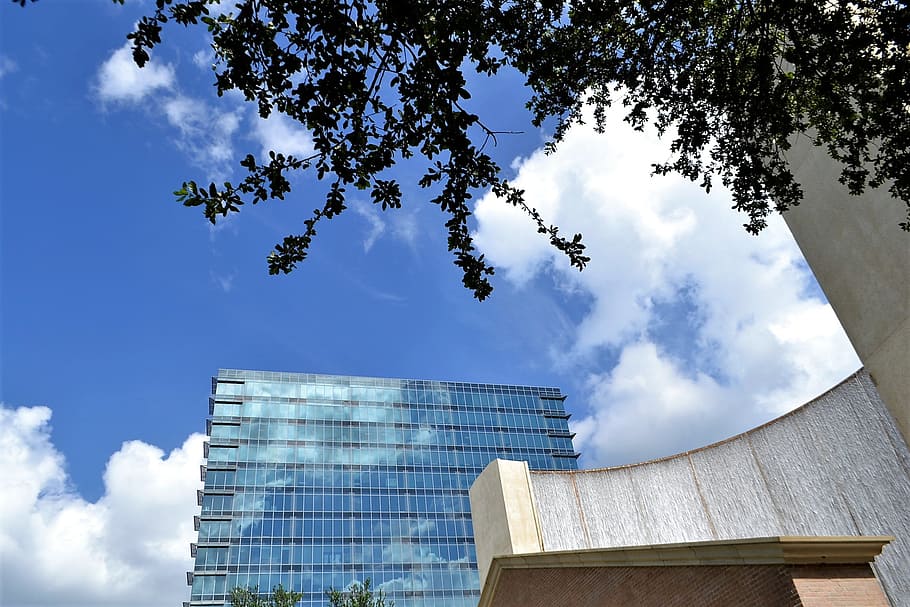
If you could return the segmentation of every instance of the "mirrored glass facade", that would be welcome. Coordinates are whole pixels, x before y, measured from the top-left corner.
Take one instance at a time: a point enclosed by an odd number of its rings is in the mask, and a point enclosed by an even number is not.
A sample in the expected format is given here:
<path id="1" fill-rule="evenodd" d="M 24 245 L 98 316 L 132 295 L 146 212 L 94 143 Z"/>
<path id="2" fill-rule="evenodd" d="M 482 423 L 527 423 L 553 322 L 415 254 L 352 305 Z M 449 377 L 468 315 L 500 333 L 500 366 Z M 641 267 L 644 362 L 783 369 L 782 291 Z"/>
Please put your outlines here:
<path id="1" fill-rule="evenodd" d="M 264 591 L 280 585 L 303 593 L 303 607 L 326 606 L 326 591 L 369 578 L 400 607 L 475 607 L 480 596 L 467 489 L 494 457 L 527 461 L 533 470 L 575 470 L 578 453 L 574 452 L 562 395 L 558 388 L 226 370 L 213 379 L 203 488 L 198 495 L 202 513 L 195 519 L 199 540 L 190 547 L 196 564 L 187 577 L 192 590 L 189 605 L 226 605 L 233 586 L 257 586 Z"/>

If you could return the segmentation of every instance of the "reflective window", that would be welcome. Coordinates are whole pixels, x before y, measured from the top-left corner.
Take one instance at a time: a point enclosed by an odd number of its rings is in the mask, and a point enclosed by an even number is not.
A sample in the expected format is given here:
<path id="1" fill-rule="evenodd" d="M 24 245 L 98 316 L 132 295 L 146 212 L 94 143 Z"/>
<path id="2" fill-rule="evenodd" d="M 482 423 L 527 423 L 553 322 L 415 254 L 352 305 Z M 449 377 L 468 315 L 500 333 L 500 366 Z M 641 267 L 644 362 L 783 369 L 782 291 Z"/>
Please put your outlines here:
<path id="1" fill-rule="evenodd" d="M 235 425 L 217 424 L 212 424 L 212 438 L 218 438 L 235 439 L 239 437 L 240 426 Z"/>
<path id="2" fill-rule="evenodd" d="M 234 447 L 210 447 L 208 459 L 211 462 L 225 463 L 226 462 L 233 462 L 237 461 L 237 455 L 238 449 Z"/>
<path id="3" fill-rule="evenodd" d="M 243 384 L 222 382 L 218 382 L 216 386 L 215 394 L 218 395 L 237 396 L 243 394 Z"/>
<path id="4" fill-rule="evenodd" d="M 232 509 L 233 496 L 229 495 L 203 495 L 202 511 L 201 509 L 202 514 L 213 514 L 230 513 Z"/>
<path id="5" fill-rule="evenodd" d="M 215 600 L 225 597 L 226 576 L 222 575 L 196 575 L 193 580 L 191 600 Z"/>
<path id="6" fill-rule="evenodd" d="M 228 548 L 221 547 L 215 548 L 201 547 L 197 549 L 196 564 L 196 570 L 212 570 L 222 568 L 228 564 Z"/>
<path id="7" fill-rule="evenodd" d="M 235 478 L 236 474 L 234 471 L 218 470 L 207 470 L 205 480 L 205 489 L 223 489 L 232 488 L 235 484 Z"/>
<path id="8" fill-rule="evenodd" d="M 493 458 L 525 459 L 533 469 L 575 469 L 574 457 L 553 457 L 553 452 L 572 453 L 571 439 L 547 434 L 568 432 L 565 418 L 544 417 L 544 412 L 563 414 L 558 389 L 233 371 L 225 376 L 245 384 L 217 383 L 216 394 L 245 397 L 242 404 L 215 404 L 209 453 L 195 570 L 201 574 L 220 572 L 224 575 L 196 575 L 191 593 L 192 600 L 226 600 L 225 592 L 237 585 L 271 588 L 279 584 L 304 592 L 304 607 L 325 606 L 325 590 L 369 577 L 400 607 L 476 607 L 479 591 L 467 488 Z M 237 447 L 216 446 L 219 439 L 236 443 Z M 231 518 L 225 521 L 206 520 L 207 515 Z M 242 421 L 239 426 L 224 423 L 229 419 Z"/>
<path id="9" fill-rule="evenodd" d="M 222 540 L 228 540 L 231 536 L 231 528 L 232 526 L 230 521 L 201 521 L 199 531 L 199 542 Z"/>

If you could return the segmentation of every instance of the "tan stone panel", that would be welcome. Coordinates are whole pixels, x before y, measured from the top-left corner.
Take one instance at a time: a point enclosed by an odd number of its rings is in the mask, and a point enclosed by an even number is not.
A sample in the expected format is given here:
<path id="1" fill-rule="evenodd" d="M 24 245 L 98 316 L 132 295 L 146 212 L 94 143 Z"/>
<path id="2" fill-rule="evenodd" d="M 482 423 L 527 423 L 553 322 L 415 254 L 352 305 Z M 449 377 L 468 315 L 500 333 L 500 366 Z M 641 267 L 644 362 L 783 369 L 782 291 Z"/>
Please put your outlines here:
<path id="1" fill-rule="evenodd" d="M 784 218 L 863 363 L 876 379 L 885 402 L 896 418 L 906 440 L 910 433 L 910 394 L 905 380 L 910 373 L 910 341 L 907 337 L 910 324 L 910 236 L 897 225 L 907 213 L 905 204 L 889 195 L 885 189 L 871 190 L 858 197 L 852 196 L 838 181 L 839 169 L 822 148 L 814 147 L 806 136 L 799 136 L 788 156 L 794 174 L 804 189 L 804 203 L 785 213 Z"/>

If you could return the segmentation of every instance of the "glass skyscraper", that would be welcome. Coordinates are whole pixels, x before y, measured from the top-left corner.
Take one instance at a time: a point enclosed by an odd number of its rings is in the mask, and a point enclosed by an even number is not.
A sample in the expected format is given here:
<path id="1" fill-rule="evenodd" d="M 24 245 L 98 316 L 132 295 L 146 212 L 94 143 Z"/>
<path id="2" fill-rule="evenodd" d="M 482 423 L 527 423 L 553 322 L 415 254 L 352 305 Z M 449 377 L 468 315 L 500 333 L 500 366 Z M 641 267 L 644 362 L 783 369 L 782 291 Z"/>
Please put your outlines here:
<path id="1" fill-rule="evenodd" d="M 212 382 L 202 491 L 198 495 L 202 514 L 195 519 L 199 541 L 190 547 L 196 564 L 187 577 L 192 590 L 189 605 L 229 605 L 229 591 L 236 586 L 255 586 L 266 592 L 279 584 L 303 593 L 303 607 L 326 606 L 326 591 L 370 578 L 374 588 L 382 588 L 397 607 L 474 607 L 480 597 L 467 488 L 494 457 L 527 461 L 533 470 L 575 470 L 577 466 L 562 395 L 558 388 L 230 370 L 220 370 Z"/>

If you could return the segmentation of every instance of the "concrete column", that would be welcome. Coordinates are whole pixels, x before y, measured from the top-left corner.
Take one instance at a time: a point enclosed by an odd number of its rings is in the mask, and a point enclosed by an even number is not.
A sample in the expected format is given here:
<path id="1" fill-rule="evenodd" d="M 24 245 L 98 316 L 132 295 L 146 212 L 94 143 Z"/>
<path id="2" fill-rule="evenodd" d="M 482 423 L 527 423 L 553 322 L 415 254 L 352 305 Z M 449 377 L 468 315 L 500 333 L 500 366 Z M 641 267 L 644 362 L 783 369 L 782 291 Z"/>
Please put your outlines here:
<path id="1" fill-rule="evenodd" d="M 534 507 L 527 462 L 496 459 L 488 465 L 471 486 L 469 493 L 476 552 L 480 577 L 480 587 L 483 589 L 493 556 L 543 552 L 543 547 L 539 524 Z"/>
<path id="2" fill-rule="evenodd" d="M 791 168 L 804 189 L 804 203 L 784 214 L 784 218 L 859 356 L 876 385 L 882 399 L 895 418 L 905 440 L 910 444 L 910 235 L 897 225 L 906 216 L 907 206 L 883 189 L 868 191 L 861 196 L 853 196 L 838 182 L 839 166 L 827 156 L 825 149 L 814 146 L 807 136 L 799 136 L 789 154 Z"/>

